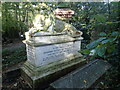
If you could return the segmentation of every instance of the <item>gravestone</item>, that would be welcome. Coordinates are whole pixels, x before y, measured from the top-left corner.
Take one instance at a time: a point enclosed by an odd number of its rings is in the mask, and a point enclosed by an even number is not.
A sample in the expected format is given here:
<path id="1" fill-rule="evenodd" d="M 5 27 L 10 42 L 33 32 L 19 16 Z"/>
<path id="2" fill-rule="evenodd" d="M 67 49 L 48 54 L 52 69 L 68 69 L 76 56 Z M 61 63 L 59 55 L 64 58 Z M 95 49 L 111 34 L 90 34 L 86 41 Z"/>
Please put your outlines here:
<path id="1" fill-rule="evenodd" d="M 22 68 L 23 72 L 30 78 L 28 81 L 30 84 L 31 85 L 39 79 L 45 77 L 49 75 L 57 72 L 63 69 L 67 68 L 76 64 L 82 62 L 82 60 L 76 60 L 77 58 L 81 58 L 82 56 L 78 51 L 80 50 L 81 42 L 82 39 L 81 35 L 77 36 L 78 37 L 73 37 L 64 33 L 56 33 L 54 34 L 46 32 L 41 31 L 40 33 L 39 31 L 39 35 L 35 34 L 29 39 L 27 38 L 26 39 L 24 42 L 26 44 L 27 56 L 27 60 L 23 67 Z M 26 38 L 28 34 L 28 32 L 27 31 L 26 34 Z"/>
<path id="2" fill-rule="evenodd" d="M 54 23 L 53 21 L 55 20 L 51 19 L 52 16 L 37 15 L 35 19 L 36 21 L 32 22 L 34 23 L 34 27 L 29 30 L 29 31 L 25 33 L 26 38 L 27 39 L 23 41 L 26 45 L 27 57 L 27 61 L 26 61 L 21 69 L 22 71 L 22 77 L 27 81 L 30 86 L 34 88 L 40 86 L 41 88 L 43 84 L 44 86 L 46 83 L 51 81 L 70 71 L 76 67 L 77 67 L 77 65 L 85 63 L 85 59 L 82 59 L 82 55 L 77 51 L 80 51 L 81 45 L 81 41 L 83 38 L 81 37 L 82 33 L 81 31 L 76 30 L 76 28 L 70 24 L 69 24 L 57 19 L 56 18 Z"/>
<path id="3" fill-rule="evenodd" d="M 80 59 L 82 56 L 78 51 L 80 50 L 81 42 L 82 39 L 81 35 L 76 37 L 73 37 L 63 33 L 58 33 L 52 34 L 41 31 L 40 33 L 39 31 L 39 35 L 36 35 L 32 36 L 30 40 L 25 40 L 24 43 L 26 44 L 27 56 L 27 60 L 22 69 L 25 74 L 27 74 L 28 77 L 24 76 L 27 78 L 29 78 L 29 80 L 27 80 L 30 84 L 31 85 L 34 87 L 34 83 L 39 79 L 41 78 L 45 78 L 47 76 L 62 70 L 63 69 L 65 69 L 74 65 L 80 63 L 85 60 L 80 60 Z M 28 32 L 25 34 L 28 35 Z M 78 57 L 79 59 L 77 59 Z"/>
<path id="4" fill-rule="evenodd" d="M 42 14 L 43 12 L 39 15 L 36 15 L 35 20 L 33 23 L 34 25 L 34 27 L 29 30 L 29 31 L 25 33 L 26 38 L 27 39 L 23 41 L 26 45 L 27 56 L 27 60 L 21 68 L 21 72 L 22 76 L 26 81 L 32 88 L 36 88 L 38 87 L 43 88 L 47 85 L 48 85 L 64 75 L 77 68 L 81 66 L 86 63 L 86 60 L 82 58 L 82 56 L 78 51 L 82 50 L 81 49 L 81 41 L 83 38 L 81 37 L 82 33 L 81 31 L 76 30 L 76 28 L 70 24 L 67 23 L 63 21 L 56 19 L 51 15 L 53 14 Z M 79 78 L 77 80 L 76 76 L 75 79 L 78 82 L 84 79 L 88 79 L 86 77 L 89 79 L 92 79 L 88 76 L 92 75 L 90 76 L 94 77 L 94 74 L 91 74 L 90 70 L 94 72 L 93 68 L 102 69 L 101 71 L 102 75 L 106 70 L 103 70 L 105 66 L 104 62 L 103 65 L 104 67 L 99 68 L 96 64 L 94 64 L 89 67 L 85 69 L 81 69 L 83 70 L 77 74 L 73 74 L 71 75 L 75 75 Z M 60 87 L 57 84 L 61 84 L 58 79 L 58 83 L 54 82 L 56 83 L 51 84 L 51 86 Z M 86 76 L 84 76 L 84 70 L 88 71 L 89 74 L 86 74 Z M 63 81 L 64 81 L 68 82 L 68 86 L 70 85 L 69 80 L 64 79 Z M 80 74 L 83 78 L 80 79 L 79 76 Z M 101 61 L 99 65 L 102 66 L 102 65 Z M 48 8 L 44 3 L 43 6 L 45 6 Z M 97 80 L 98 78 L 97 76 L 97 79 L 94 79 L 94 81 Z M 69 75 L 68 78 L 71 78 Z M 83 86 L 84 88 L 84 85 L 82 81 Z M 63 87 L 64 87 L 63 83 L 61 86 L 63 85 Z M 70 79 L 73 81 L 75 81 L 74 80 Z M 69 86 L 73 87 L 72 85 Z M 79 87 L 79 85 L 76 86 Z M 95 73 L 97 72 L 96 70 Z"/>
<path id="5" fill-rule="evenodd" d="M 52 62 L 59 61 L 59 60 L 68 58 L 73 57 L 77 57 L 82 55 L 78 52 L 80 49 L 81 41 L 83 38 L 79 36 L 80 37 L 74 38 L 73 37 L 66 35 L 68 34 L 59 34 L 55 33 L 57 34 L 46 34 L 38 36 L 37 35 L 33 36 L 31 41 L 27 40 L 25 41 L 27 50 L 27 55 L 28 61 L 32 64 L 36 66 L 39 66 L 46 65 Z M 44 32 L 39 32 L 42 33 L 46 33 Z"/>

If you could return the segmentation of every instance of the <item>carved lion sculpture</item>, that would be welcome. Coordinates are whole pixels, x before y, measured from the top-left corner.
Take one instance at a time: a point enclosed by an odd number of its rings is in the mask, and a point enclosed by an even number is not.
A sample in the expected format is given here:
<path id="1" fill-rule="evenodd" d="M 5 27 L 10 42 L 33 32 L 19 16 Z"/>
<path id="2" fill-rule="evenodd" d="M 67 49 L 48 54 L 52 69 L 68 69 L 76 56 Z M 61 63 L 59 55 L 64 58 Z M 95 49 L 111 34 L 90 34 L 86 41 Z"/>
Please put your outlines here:
<path id="1" fill-rule="evenodd" d="M 40 31 L 43 31 L 53 33 L 63 33 L 64 32 L 70 35 L 82 35 L 82 32 L 77 30 L 74 26 L 61 20 L 56 19 L 53 13 L 48 14 L 47 15 L 45 14 L 37 14 L 35 17 L 34 22 L 33 20 L 34 27 L 29 30 L 29 34 L 32 35 L 30 34 L 34 34 Z"/>

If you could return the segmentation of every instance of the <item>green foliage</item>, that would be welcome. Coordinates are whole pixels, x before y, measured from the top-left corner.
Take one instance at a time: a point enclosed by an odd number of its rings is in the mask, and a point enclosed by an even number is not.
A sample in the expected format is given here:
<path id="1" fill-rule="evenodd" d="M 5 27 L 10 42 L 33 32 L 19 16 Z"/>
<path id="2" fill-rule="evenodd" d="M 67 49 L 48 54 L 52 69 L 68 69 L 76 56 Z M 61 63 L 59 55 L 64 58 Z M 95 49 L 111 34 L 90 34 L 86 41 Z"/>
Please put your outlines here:
<path id="1" fill-rule="evenodd" d="M 68 2 L 64 3 L 63 2 L 61 3 L 59 2 L 57 6 L 57 7 L 62 8 L 66 8 L 64 7 L 68 8 L 70 6 Z"/>
<path id="2" fill-rule="evenodd" d="M 102 40 L 106 39 L 106 37 L 102 37 L 97 40 L 92 42 L 86 46 L 88 49 L 92 49 L 99 45 Z"/>
<path id="3" fill-rule="evenodd" d="M 63 3 L 59 2 L 58 3 L 54 2 L 45 2 L 47 5 L 51 7 L 52 8 L 48 8 L 50 12 L 52 12 L 60 5 L 62 7 L 68 7 L 75 11 L 75 15 L 71 18 L 70 18 L 68 22 L 72 24 L 77 28 L 79 29 L 81 28 L 85 28 L 89 30 L 97 29 L 102 31 L 103 29 L 107 29 L 106 30 L 110 27 L 111 29 L 111 26 L 114 27 L 114 25 L 108 25 L 106 28 L 106 25 L 104 23 L 109 20 L 111 20 L 108 23 L 111 21 L 115 21 L 115 19 L 119 19 L 118 11 L 120 10 L 116 9 L 120 6 L 119 5 L 116 1 L 116 3 L 113 2 L 108 4 L 109 3 L 95 2 L 61 2 Z M 27 3 L 21 2 L 23 3 L 17 2 L 8 2 L 10 3 L 4 2 L 6 3 L 2 3 L 2 27 L 3 37 L 7 37 L 11 38 L 18 37 L 18 32 L 22 32 L 23 33 L 28 30 L 28 28 L 32 27 L 32 21 L 34 17 L 34 15 L 40 13 L 41 9 L 44 9 L 38 4 L 40 3 L 35 2 L 31 3 Z M 103 25 L 102 27 L 98 27 L 100 26 L 95 23 L 103 23 Z M 91 31 L 87 33 L 90 35 Z M 108 6 L 110 6 L 110 11 L 108 7 Z M 110 17 L 112 18 L 109 18 Z"/>
<path id="4" fill-rule="evenodd" d="M 101 36 L 106 36 L 106 33 L 105 32 L 101 32 L 100 35 Z"/>
<path id="5" fill-rule="evenodd" d="M 105 56 L 108 54 L 112 54 L 112 53 L 115 49 L 118 43 L 118 41 L 120 37 L 120 33 L 118 32 L 114 32 L 107 34 L 104 32 L 100 33 L 100 35 L 101 37 L 99 39 L 92 42 L 86 46 L 87 49 L 83 51 L 84 54 L 88 53 L 88 55 L 92 49 L 95 49 L 95 56 L 97 57 L 98 56 L 103 58 L 107 58 Z M 89 53 L 88 52 L 89 50 Z"/>
<path id="6" fill-rule="evenodd" d="M 31 6 L 31 3 L 27 3 L 11 2 L 5 2 L 3 3 L 2 4 L 2 31 L 3 35 L 2 33 L 3 38 L 7 37 L 10 38 L 18 38 L 19 36 L 19 32 L 23 33 L 22 34 L 29 29 L 27 28 L 29 27 L 32 20 L 32 18 L 31 18 L 33 15 L 34 10 L 33 9 Z"/>
<path id="7" fill-rule="evenodd" d="M 119 75 L 118 69 L 119 70 L 120 70 L 119 65 L 120 67 L 120 58 L 119 54 L 120 46 L 120 21 L 120 11 L 119 6 L 120 8 L 120 2 L 113 2 L 109 3 L 103 2 L 70 2 L 66 5 L 63 1 L 61 6 L 58 6 L 59 2 L 58 3 L 54 2 L 46 2 L 47 5 L 51 7 L 50 12 L 54 11 L 57 7 L 69 7 L 73 10 L 75 11 L 75 15 L 67 21 L 78 29 L 83 28 L 87 29 L 88 31 L 87 33 L 92 36 L 92 31 L 99 33 L 99 39 L 98 39 L 97 34 L 93 34 L 97 36 L 93 37 L 98 40 L 96 40 L 87 45 L 83 45 L 86 46 L 86 49 L 82 50 L 82 53 L 86 55 L 89 55 L 91 50 L 95 49 L 95 53 L 93 57 L 92 55 L 92 58 L 102 58 L 109 61 L 115 67 L 111 69 L 111 72 L 105 77 L 106 79 L 105 83 L 111 87 L 115 87 L 115 84 L 117 84 L 116 87 L 120 86 L 120 84 L 116 83 L 116 81 L 112 81 L 108 80 L 108 78 L 111 79 L 111 78 L 117 80 L 117 78 Z M 2 27 L 3 37 L 7 37 L 11 38 L 18 37 L 18 32 L 24 32 L 28 30 L 28 28 L 32 27 L 32 21 L 34 17 L 34 15 L 40 13 L 40 12 L 43 8 L 41 7 L 40 9 L 39 3 L 35 2 L 31 3 L 23 3 L 11 2 L 7 3 L 7 2 L 2 4 Z M 3 50 L 3 67 L 9 66 L 22 61 L 26 59 L 25 50 L 25 48 L 23 49 L 24 48 L 16 50 L 15 51 Z"/>
<path id="8" fill-rule="evenodd" d="M 101 23 L 107 22 L 106 21 L 106 20 L 105 16 L 101 14 L 98 14 L 93 16 L 94 20 L 96 20 L 96 22 Z"/>
<path id="9" fill-rule="evenodd" d="M 85 49 L 81 51 L 82 53 L 86 54 L 90 54 L 90 50 L 92 49 Z"/>
<path id="10" fill-rule="evenodd" d="M 26 54 L 26 52 L 25 47 L 21 47 L 19 48 L 14 50 L 4 49 L 3 48 L 2 55 L 2 67 L 5 68 L 10 66 L 15 65 L 21 62 L 26 60 L 27 59 Z"/>

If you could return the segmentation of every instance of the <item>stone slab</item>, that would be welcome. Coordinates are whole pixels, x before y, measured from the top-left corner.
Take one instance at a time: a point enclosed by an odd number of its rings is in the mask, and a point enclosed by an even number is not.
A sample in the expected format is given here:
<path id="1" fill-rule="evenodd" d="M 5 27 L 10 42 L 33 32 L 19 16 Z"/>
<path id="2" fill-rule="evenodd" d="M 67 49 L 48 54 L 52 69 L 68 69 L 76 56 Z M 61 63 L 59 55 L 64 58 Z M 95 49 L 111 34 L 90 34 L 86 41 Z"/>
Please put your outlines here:
<path id="1" fill-rule="evenodd" d="M 112 66 L 107 62 L 102 60 L 95 60 L 93 61 L 92 61 L 83 67 L 82 68 L 78 68 L 78 69 L 63 77 L 50 84 L 50 86 L 57 89 L 60 88 L 88 88 L 98 79 Z"/>
<path id="2" fill-rule="evenodd" d="M 41 86 L 41 87 L 45 85 L 44 83 L 49 83 L 50 85 L 50 82 L 54 80 L 59 77 L 59 78 L 64 74 L 66 74 L 71 71 L 80 66 L 83 66 L 81 65 L 86 63 L 86 60 L 81 57 L 75 57 L 77 58 L 73 57 L 75 58 L 70 57 L 72 58 L 67 60 L 62 60 L 54 62 L 44 66 L 37 67 L 27 62 L 22 66 L 24 67 L 21 67 L 21 69 L 22 77 L 23 77 L 26 82 L 27 80 L 27 82 L 30 86 L 34 88 L 35 87 Z"/>

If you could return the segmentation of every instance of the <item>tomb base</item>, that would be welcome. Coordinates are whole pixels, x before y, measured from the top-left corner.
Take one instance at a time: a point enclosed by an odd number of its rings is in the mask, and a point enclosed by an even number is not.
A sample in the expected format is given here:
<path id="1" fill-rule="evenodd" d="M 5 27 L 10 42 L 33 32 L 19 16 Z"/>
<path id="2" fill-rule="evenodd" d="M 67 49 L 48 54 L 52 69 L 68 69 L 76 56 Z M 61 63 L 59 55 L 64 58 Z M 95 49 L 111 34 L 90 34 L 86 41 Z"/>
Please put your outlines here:
<path id="1" fill-rule="evenodd" d="M 23 66 L 22 68 L 21 66 L 21 74 L 23 75 L 21 75 L 28 84 L 33 88 L 45 88 L 52 82 L 64 75 L 81 66 L 85 64 L 86 62 L 86 60 L 82 58 L 82 55 L 78 55 L 80 56 L 70 57 L 68 58 L 70 59 L 66 59 L 53 62 L 48 64 L 49 65 L 40 66 L 38 67 L 31 64 L 30 62 L 26 61 L 26 62 Z"/>

